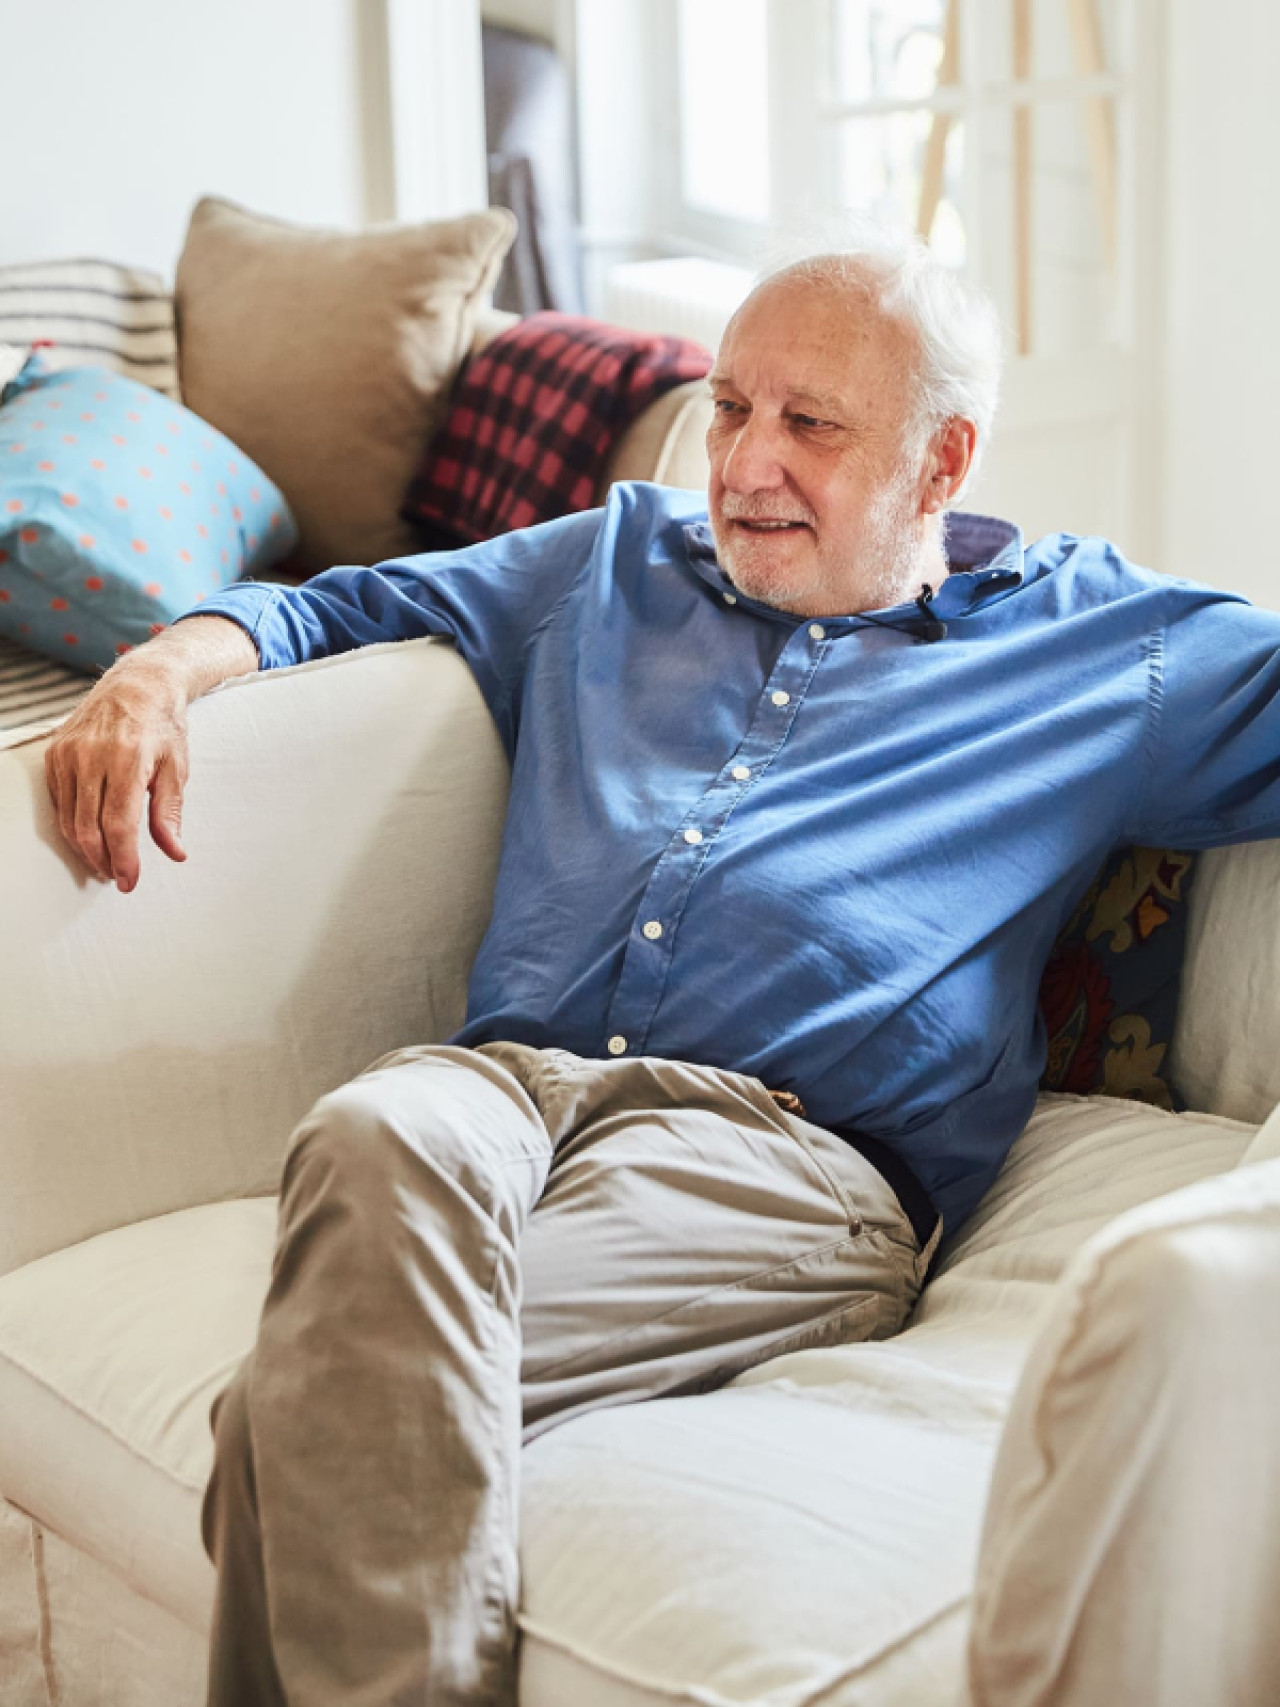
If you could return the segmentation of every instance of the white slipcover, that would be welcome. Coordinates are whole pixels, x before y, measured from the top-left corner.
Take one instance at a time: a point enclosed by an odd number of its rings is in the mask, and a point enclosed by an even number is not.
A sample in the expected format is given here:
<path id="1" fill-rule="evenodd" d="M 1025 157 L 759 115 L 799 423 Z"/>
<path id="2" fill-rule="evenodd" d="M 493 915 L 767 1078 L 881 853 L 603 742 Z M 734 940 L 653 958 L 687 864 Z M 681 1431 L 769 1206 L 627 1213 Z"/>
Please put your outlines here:
<path id="1" fill-rule="evenodd" d="M 139 890 L 125 898 L 83 874 L 55 836 L 37 741 L 0 756 L 0 934 L 9 974 L 0 986 L 0 1701 L 17 1707 L 198 1707 L 212 1579 L 196 1525 L 209 1460 L 208 1403 L 252 1342 L 271 1253 L 275 1175 L 289 1129 L 316 1096 L 393 1046 L 440 1036 L 457 1022 L 468 963 L 484 923 L 505 786 L 503 756 L 469 676 L 446 646 L 423 640 L 234 683 L 193 707 L 185 866 L 147 850 Z M 955 1707 L 965 1688 L 969 1609 L 992 1469 L 1027 1352 L 1053 1318 L 1064 1268 L 1078 1274 L 1114 1219 L 1170 1192 L 1215 1194 L 1252 1139 L 1256 1120 L 1166 1113 L 1104 1099 L 1046 1098 L 989 1196 L 945 1254 L 907 1333 L 885 1344 L 801 1352 L 765 1365 L 722 1392 L 595 1414 L 548 1433 L 525 1454 L 522 1694 L 525 1707 L 628 1707 L 675 1701 L 776 1707 Z M 1240 979 L 1204 971 L 1215 1024 L 1233 1002 L 1274 1003 L 1269 932 L 1236 920 L 1230 902 L 1236 853 L 1219 857 L 1203 895 L 1242 959 Z M 1274 1067 L 1254 1061 L 1220 1089 L 1255 1110 Z M 979 1630 L 975 1664 L 1009 1634 L 999 1618 Z M 983 1558 L 1004 1546 L 1003 1524 L 989 1515 Z M 1254 1549 L 1236 1562 L 1274 1593 Z M 1193 975 L 1216 963 L 1202 931 Z M 1251 1678 L 1223 1707 L 1253 1707 Z M 1022 1707 L 994 1686 L 983 1707 Z"/>

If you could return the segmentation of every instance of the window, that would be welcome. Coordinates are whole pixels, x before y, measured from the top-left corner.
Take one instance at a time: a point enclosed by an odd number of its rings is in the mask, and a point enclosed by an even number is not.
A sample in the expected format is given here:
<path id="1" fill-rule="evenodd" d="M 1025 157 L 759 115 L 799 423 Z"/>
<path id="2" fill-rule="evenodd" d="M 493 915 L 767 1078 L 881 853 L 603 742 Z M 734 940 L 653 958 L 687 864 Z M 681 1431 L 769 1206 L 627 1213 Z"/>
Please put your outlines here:
<path id="1" fill-rule="evenodd" d="M 995 292 L 1023 355 L 1071 352 L 1123 338 L 1122 267 L 1118 230 L 1131 82 L 1127 52 L 1141 0 L 658 0 L 667 6 L 680 69 L 668 85 L 667 135 L 674 137 L 660 192 L 662 241 L 727 261 L 747 261 L 786 225 L 853 207 L 910 224 L 953 266 L 970 268 Z"/>
<path id="2" fill-rule="evenodd" d="M 1165 9 L 1158 0 L 576 0 L 584 241 L 594 311 L 623 323 L 684 334 L 712 345 L 774 239 L 850 208 L 891 216 L 923 233 L 948 265 L 963 269 L 993 292 L 1007 329 L 1010 360 L 996 435 L 972 501 L 1016 519 L 1030 535 L 1056 527 L 1107 534 L 1140 559 L 1158 535 L 1158 315 L 1139 306 L 1159 302 L 1164 215 L 1162 106 Z"/>

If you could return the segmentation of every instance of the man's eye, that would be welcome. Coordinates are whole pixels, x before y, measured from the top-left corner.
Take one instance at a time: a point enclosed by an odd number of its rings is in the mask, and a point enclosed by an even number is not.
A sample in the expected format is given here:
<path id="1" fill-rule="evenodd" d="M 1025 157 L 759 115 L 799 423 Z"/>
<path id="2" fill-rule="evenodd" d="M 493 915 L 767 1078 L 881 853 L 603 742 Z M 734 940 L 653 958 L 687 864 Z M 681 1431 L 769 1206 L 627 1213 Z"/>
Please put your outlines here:
<path id="1" fill-rule="evenodd" d="M 713 409 L 716 414 L 727 415 L 738 412 L 742 407 L 735 400 L 722 397 L 713 400 Z"/>
<path id="2" fill-rule="evenodd" d="M 806 429 L 830 427 L 833 423 L 805 414 L 793 414 L 792 419 L 798 426 Z"/>

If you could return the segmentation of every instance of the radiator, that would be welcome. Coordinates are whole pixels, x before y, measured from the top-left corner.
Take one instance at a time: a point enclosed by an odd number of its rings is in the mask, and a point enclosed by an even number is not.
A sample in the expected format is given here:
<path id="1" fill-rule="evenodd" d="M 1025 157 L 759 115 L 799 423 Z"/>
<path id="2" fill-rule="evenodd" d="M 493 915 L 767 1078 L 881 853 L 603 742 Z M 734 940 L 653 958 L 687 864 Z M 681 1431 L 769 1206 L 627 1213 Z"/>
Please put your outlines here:
<path id="1" fill-rule="evenodd" d="M 730 316 L 749 291 L 753 276 L 749 270 L 694 257 L 623 263 L 608 269 L 604 283 L 603 318 L 613 324 L 692 339 L 714 352 Z"/>

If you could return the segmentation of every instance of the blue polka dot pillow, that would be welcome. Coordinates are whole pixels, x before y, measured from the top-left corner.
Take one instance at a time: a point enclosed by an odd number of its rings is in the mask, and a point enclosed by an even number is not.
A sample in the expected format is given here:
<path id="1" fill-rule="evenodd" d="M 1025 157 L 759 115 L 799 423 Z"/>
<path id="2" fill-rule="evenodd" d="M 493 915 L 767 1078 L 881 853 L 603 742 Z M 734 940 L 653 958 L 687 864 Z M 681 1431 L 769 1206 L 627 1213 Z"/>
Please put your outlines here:
<path id="1" fill-rule="evenodd" d="M 289 552 L 296 539 L 296 527 L 279 490 L 231 441 L 186 409 L 140 383 L 100 368 L 48 371 L 37 352 L 0 394 L 0 634 L 66 664 L 88 670 L 105 667 L 227 582 L 258 572 Z"/>

